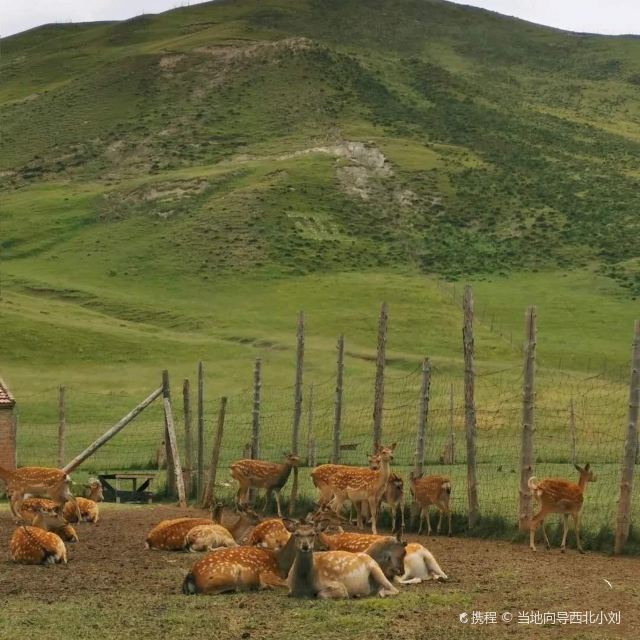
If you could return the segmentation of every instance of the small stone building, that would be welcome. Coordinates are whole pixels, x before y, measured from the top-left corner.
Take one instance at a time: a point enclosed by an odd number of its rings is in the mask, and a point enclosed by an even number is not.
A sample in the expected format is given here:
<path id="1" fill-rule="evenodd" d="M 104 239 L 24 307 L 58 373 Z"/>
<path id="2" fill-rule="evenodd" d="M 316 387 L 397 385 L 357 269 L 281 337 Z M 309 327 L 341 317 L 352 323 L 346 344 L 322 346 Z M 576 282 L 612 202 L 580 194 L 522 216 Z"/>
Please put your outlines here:
<path id="1" fill-rule="evenodd" d="M 0 377 L 0 466 L 9 469 L 14 469 L 16 466 L 16 430 L 15 399 L 4 382 Z"/>

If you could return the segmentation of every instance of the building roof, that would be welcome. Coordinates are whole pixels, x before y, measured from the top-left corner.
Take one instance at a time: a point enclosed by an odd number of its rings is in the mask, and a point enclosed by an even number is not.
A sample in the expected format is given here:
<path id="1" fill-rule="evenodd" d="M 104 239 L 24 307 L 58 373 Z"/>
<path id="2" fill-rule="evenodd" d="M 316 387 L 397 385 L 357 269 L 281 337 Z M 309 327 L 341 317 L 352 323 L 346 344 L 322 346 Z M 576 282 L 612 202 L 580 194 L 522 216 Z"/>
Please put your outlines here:
<path id="1" fill-rule="evenodd" d="M 0 408 L 12 408 L 15 404 L 15 399 L 2 379 L 0 377 Z"/>

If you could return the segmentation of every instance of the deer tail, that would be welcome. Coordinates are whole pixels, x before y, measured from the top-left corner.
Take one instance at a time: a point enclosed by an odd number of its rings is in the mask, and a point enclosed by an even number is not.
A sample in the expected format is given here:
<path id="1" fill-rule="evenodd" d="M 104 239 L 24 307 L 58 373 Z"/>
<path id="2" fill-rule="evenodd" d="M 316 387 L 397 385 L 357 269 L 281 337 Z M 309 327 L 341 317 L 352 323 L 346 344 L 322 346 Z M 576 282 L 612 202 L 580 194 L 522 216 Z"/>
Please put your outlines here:
<path id="1" fill-rule="evenodd" d="M 528 487 L 531 491 L 535 491 L 538 487 L 538 482 L 537 477 L 533 476 L 529 478 L 528 483 Z"/>
<path id="2" fill-rule="evenodd" d="M 451 486 L 451 482 L 448 480 L 444 482 L 443 481 L 442 488 L 446 493 L 450 494 L 452 489 Z"/>
<path id="3" fill-rule="evenodd" d="M 183 594 L 188 595 L 194 595 L 198 593 L 197 586 L 196 588 L 195 578 L 190 571 L 185 577 L 182 586 L 182 590 Z"/>

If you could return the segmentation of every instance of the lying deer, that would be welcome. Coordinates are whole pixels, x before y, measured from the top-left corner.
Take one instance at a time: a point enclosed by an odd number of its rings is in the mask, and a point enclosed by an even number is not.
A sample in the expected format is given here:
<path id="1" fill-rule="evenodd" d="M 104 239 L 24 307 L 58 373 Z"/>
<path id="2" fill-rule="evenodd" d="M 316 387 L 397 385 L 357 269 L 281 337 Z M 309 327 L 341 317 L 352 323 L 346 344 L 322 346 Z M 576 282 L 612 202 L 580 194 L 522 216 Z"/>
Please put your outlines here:
<path id="1" fill-rule="evenodd" d="M 331 505 L 335 512 L 339 513 L 344 503 L 348 499 L 354 504 L 358 504 L 364 501 L 368 503 L 371 518 L 372 532 L 377 534 L 377 524 L 378 506 L 386 488 L 390 473 L 390 462 L 393 458 L 393 452 L 397 443 L 393 443 L 390 447 L 380 447 L 376 453 L 380 456 L 380 468 L 376 470 L 361 468 L 348 468 L 338 471 L 328 482 L 334 494 Z M 358 517 L 358 526 L 362 527 L 361 509 L 356 509 Z"/>
<path id="2" fill-rule="evenodd" d="M 451 486 L 451 482 L 448 477 L 439 475 L 433 475 L 424 477 L 416 476 L 412 471 L 410 474 L 410 490 L 415 502 L 419 508 L 419 526 L 418 533 L 421 533 L 424 519 L 426 518 L 427 524 L 427 534 L 431 535 L 432 531 L 430 521 L 429 508 L 432 504 L 439 510 L 439 518 L 437 528 L 437 533 L 440 533 L 444 513 L 448 516 L 448 535 L 452 536 L 450 502 Z"/>
<path id="3" fill-rule="evenodd" d="M 67 554 L 65 545 L 60 536 L 46 529 L 53 528 L 62 528 L 64 522 L 58 510 L 52 510 L 39 507 L 34 522 L 34 526 L 22 525 L 16 528 L 10 541 L 10 555 L 13 562 L 25 564 L 44 564 L 67 563 Z"/>
<path id="4" fill-rule="evenodd" d="M 212 525 L 212 520 L 203 518 L 183 517 L 174 519 L 162 521 L 149 532 L 145 540 L 145 546 L 149 549 L 180 551 L 185 549 L 185 539 L 190 530 L 199 525 Z"/>
<path id="5" fill-rule="evenodd" d="M 38 497 L 48 497 L 61 505 L 68 501 L 76 504 L 75 498 L 70 491 L 71 478 L 66 472 L 60 469 L 37 467 L 23 467 L 13 471 L 0 467 L 0 479 L 6 483 L 6 492 L 11 494 L 10 507 L 15 518 L 19 521 L 21 507 L 26 495 Z"/>
<path id="6" fill-rule="evenodd" d="M 311 525 L 303 525 L 294 531 L 292 537 L 296 545 L 296 556 L 287 579 L 290 596 L 301 598 L 306 597 L 315 597 L 326 599 L 361 597 L 376 593 L 381 597 L 398 594 L 398 590 L 389 581 L 378 563 L 368 553 L 354 553 L 343 551 L 314 552 L 316 532 Z M 385 555 L 385 545 L 398 545 L 395 538 L 373 544 L 375 555 Z M 404 555 L 404 547 L 400 555 Z"/>
<path id="7" fill-rule="evenodd" d="M 94 500 L 81 497 L 76 497 L 77 511 L 72 502 L 65 503 L 63 511 L 63 515 L 68 522 L 74 523 L 82 521 L 82 522 L 97 523 L 99 516 L 99 509 L 98 504 Z M 78 510 L 80 516 L 78 519 Z"/>
<path id="8" fill-rule="evenodd" d="M 221 525 L 230 532 L 236 542 L 241 543 L 245 541 L 251 531 L 261 520 L 260 516 L 250 509 L 246 508 L 236 511 L 224 506 L 220 501 L 212 507 L 212 521 Z"/>
<path id="9" fill-rule="evenodd" d="M 536 549 L 534 540 L 537 527 L 541 524 L 547 549 L 551 548 L 544 524 L 545 517 L 551 513 L 558 513 L 563 515 L 563 534 L 561 546 L 561 552 L 565 552 L 568 529 L 568 518 L 571 514 L 575 528 L 577 547 L 580 553 L 584 553 L 580 539 L 580 517 L 584 498 L 584 494 L 587 484 L 596 480 L 588 462 L 584 468 L 574 465 L 579 474 L 579 480 L 577 484 L 561 479 L 549 478 L 539 481 L 534 477 L 530 478 L 528 482 L 529 488 L 540 505 L 540 511 L 534 515 L 530 522 L 530 548 L 535 551 Z"/>
<path id="10" fill-rule="evenodd" d="M 28 524 L 39 527 L 57 534 L 63 541 L 70 542 L 77 542 L 79 539 L 76 531 L 67 521 L 60 507 L 55 501 L 45 498 L 25 498 L 22 503 L 20 513 L 21 519 Z M 61 513 L 61 517 L 56 518 L 52 517 L 46 520 L 38 520 L 38 515 L 40 511 Z M 46 522 L 50 523 L 48 528 L 43 524 Z M 72 503 L 65 503 L 65 507 L 68 505 L 72 506 Z"/>
<path id="11" fill-rule="evenodd" d="M 184 539 L 184 548 L 189 551 L 210 551 L 222 547 L 234 547 L 238 546 L 230 532 L 220 525 L 211 523 L 198 525 L 190 529 Z"/>
<path id="12" fill-rule="evenodd" d="M 91 500 L 95 502 L 100 502 L 104 500 L 103 492 L 103 488 L 101 483 L 99 479 L 95 478 L 89 478 L 88 482 L 85 484 L 83 492 L 83 497 L 87 499 Z"/>
<path id="13" fill-rule="evenodd" d="M 282 517 L 280 498 L 280 492 L 288 480 L 292 469 L 298 466 L 300 461 L 299 457 L 287 452 L 284 458 L 284 462 L 280 464 L 251 459 L 243 459 L 230 464 L 230 474 L 239 484 L 237 496 L 237 504 L 243 506 L 247 504 L 247 498 L 250 488 L 264 488 L 266 492 L 265 505 L 263 511 L 266 511 L 272 495 L 275 491 L 275 496 L 278 516 Z"/>
<path id="14" fill-rule="evenodd" d="M 284 547 L 289 540 L 291 534 L 283 520 L 277 519 L 268 519 L 261 522 L 254 527 L 249 536 L 248 545 L 261 547 L 273 550 L 277 550 Z"/>
<path id="15" fill-rule="evenodd" d="M 218 594 L 264 588 L 286 587 L 285 579 L 291 568 L 295 557 L 295 539 L 291 536 L 286 545 L 277 551 L 257 547 L 243 546 L 213 551 L 195 563 L 184 580 L 182 590 L 186 595 L 197 594 Z M 311 525 L 301 525 L 307 527 L 313 531 Z"/>

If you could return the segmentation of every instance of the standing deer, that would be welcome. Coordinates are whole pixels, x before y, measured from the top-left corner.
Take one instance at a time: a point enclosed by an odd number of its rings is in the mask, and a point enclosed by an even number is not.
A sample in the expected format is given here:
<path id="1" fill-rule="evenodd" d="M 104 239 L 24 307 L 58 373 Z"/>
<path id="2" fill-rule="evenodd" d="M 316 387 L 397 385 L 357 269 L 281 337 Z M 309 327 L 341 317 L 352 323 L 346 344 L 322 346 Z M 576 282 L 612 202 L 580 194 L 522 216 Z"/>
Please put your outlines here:
<path id="1" fill-rule="evenodd" d="M 361 468 L 348 468 L 338 471 L 329 481 L 329 485 L 332 489 L 334 494 L 331 504 L 335 512 L 339 513 L 342 506 L 347 499 L 356 505 L 365 500 L 368 504 L 371 517 L 372 532 L 377 534 L 377 524 L 378 506 L 386 488 L 390 473 L 390 463 L 393 458 L 393 452 L 397 443 L 393 443 L 390 447 L 380 447 L 377 453 L 380 458 L 380 467 L 376 470 Z M 358 526 L 362 527 L 361 509 L 356 508 L 358 519 Z"/>
<path id="2" fill-rule="evenodd" d="M 237 499 L 238 505 L 246 505 L 249 488 L 262 488 L 266 489 L 265 512 L 270 501 L 272 493 L 275 492 L 278 517 L 282 517 L 280 498 L 280 492 L 288 480 L 292 469 L 300 464 L 299 457 L 288 452 L 284 457 L 284 462 L 280 464 L 251 459 L 243 459 L 230 464 L 230 474 L 239 484 Z"/>
<path id="3" fill-rule="evenodd" d="M 65 544 L 59 536 L 47 529 L 59 529 L 65 525 L 58 509 L 48 509 L 38 506 L 33 526 L 25 525 L 18 526 L 15 530 L 10 541 L 10 555 L 13 562 L 25 564 L 44 564 L 67 563 L 67 554 Z"/>
<path id="4" fill-rule="evenodd" d="M 432 504 L 439 510 L 439 518 L 437 528 L 437 533 L 440 533 L 444 513 L 448 516 L 448 535 L 452 536 L 451 519 L 452 519 L 450 507 L 451 482 L 448 477 L 439 475 L 433 475 L 424 477 L 416 476 L 412 471 L 410 474 L 410 490 L 415 502 L 420 509 L 419 516 L 419 526 L 418 533 L 422 533 L 423 519 L 427 519 L 427 534 L 431 535 L 432 531 L 430 521 L 429 508 Z"/>
<path id="5" fill-rule="evenodd" d="M 6 483 L 6 492 L 11 494 L 10 507 L 15 518 L 19 521 L 21 507 L 26 495 L 41 497 L 48 497 L 61 505 L 69 500 L 77 506 L 75 498 L 70 491 L 71 478 L 66 472 L 60 469 L 37 467 L 24 467 L 11 471 L 0 466 L 0 479 Z"/>
<path id="6" fill-rule="evenodd" d="M 540 506 L 540 511 L 534 515 L 530 522 L 530 548 L 536 552 L 534 539 L 536 529 L 541 523 L 547 549 L 551 548 L 544 524 L 545 517 L 551 513 L 558 513 L 563 515 L 563 536 L 561 546 L 561 552 L 565 552 L 568 529 L 568 518 L 571 514 L 575 528 L 577 547 L 580 553 L 584 553 L 580 539 L 580 517 L 584 498 L 584 494 L 587 484 L 597 480 L 588 462 L 584 468 L 574 465 L 579 474 L 579 480 L 577 484 L 561 479 L 549 478 L 538 481 L 535 477 L 531 477 L 528 482 L 528 486 Z"/>
<path id="7" fill-rule="evenodd" d="M 182 591 L 187 595 L 198 594 L 218 594 L 264 588 L 287 587 L 285 579 L 291 569 L 295 556 L 295 540 L 292 536 L 285 546 L 276 551 L 258 547 L 242 546 L 224 549 L 218 549 L 208 554 L 195 563 L 183 582 Z M 305 527 L 313 532 L 314 528 L 309 525 L 300 525 L 299 528 Z"/>
<path id="8" fill-rule="evenodd" d="M 381 597 L 398 594 L 398 590 L 388 580 L 377 561 L 367 553 L 354 553 L 343 551 L 314 552 L 316 532 L 312 525 L 297 527 L 292 536 L 296 546 L 296 556 L 287 579 L 290 596 L 301 598 L 306 597 L 315 597 L 326 599 L 361 597 L 376 593 Z M 389 538 L 374 543 L 372 552 L 381 557 L 391 555 L 404 556 L 404 546 L 393 538 Z M 398 547 L 402 550 L 398 553 L 387 551 L 387 547 Z"/>

